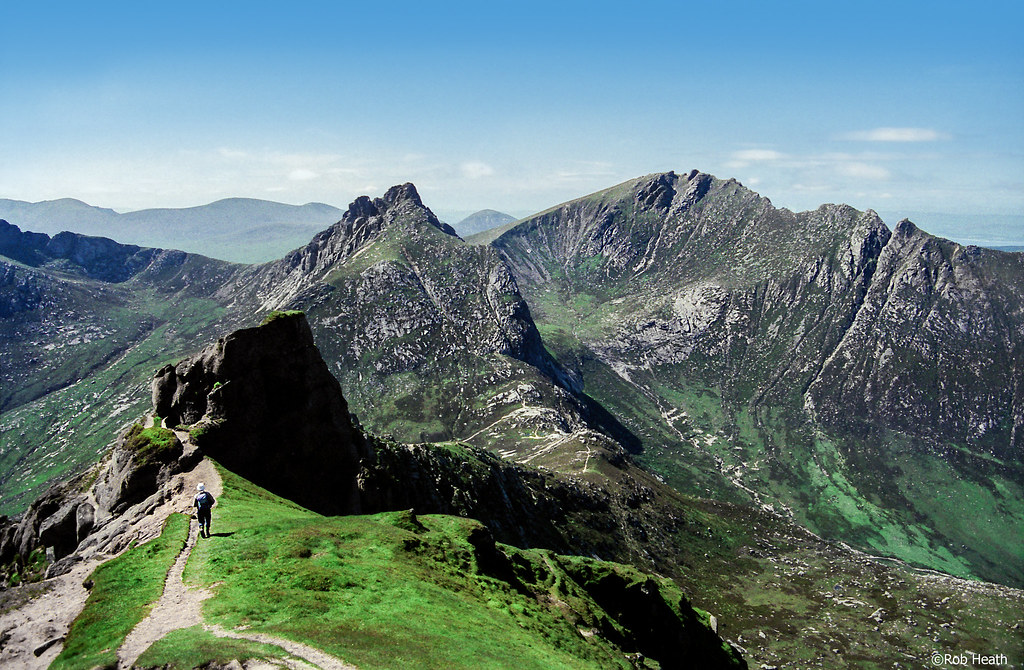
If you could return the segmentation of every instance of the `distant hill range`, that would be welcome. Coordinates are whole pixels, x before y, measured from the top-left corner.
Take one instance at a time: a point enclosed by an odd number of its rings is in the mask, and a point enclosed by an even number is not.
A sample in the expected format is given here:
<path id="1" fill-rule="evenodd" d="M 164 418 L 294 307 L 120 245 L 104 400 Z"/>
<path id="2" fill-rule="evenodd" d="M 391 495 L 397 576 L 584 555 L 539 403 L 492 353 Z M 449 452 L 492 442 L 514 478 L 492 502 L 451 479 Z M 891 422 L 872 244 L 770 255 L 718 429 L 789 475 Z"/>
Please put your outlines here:
<path id="1" fill-rule="evenodd" d="M 313 235 L 340 219 L 344 211 L 322 203 L 310 203 L 299 206 L 249 198 L 228 198 L 197 207 L 148 209 L 122 213 L 106 208 L 96 207 L 75 199 L 66 198 L 34 203 L 0 198 L 0 217 L 23 229 L 52 235 L 65 231 L 114 239 L 124 243 L 157 248 L 178 249 L 234 262 L 257 263 L 277 259 L 291 250 L 305 245 Z"/>
<path id="2" fill-rule="evenodd" d="M 516 218 L 508 214 L 490 209 L 483 209 L 468 216 L 452 226 L 459 235 L 464 238 L 468 236 L 483 232 L 513 222 Z"/>

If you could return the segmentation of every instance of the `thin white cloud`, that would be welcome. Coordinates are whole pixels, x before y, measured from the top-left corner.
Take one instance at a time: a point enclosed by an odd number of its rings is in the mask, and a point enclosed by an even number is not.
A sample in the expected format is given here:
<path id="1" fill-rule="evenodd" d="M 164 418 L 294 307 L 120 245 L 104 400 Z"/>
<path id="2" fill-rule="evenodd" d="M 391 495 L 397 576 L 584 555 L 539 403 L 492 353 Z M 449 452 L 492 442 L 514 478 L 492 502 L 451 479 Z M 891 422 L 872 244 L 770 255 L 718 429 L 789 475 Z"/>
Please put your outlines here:
<path id="1" fill-rule="evenodd" d="M 934 129 L 909 127 L 880 127 L 874 129 L 844 133 L 839 135 L 839 139 L 855 141 L 880 142 L 896 142 L 900 143 L 915 142 L 932 142 L 949 138 L 948 135 Z"/>
<path id="2" fill-rule="evenodd" d="M 758 163 L 778 161 L 786 158 L 785 154 L 774 150 L 766 149 L 747 149 L 733 152 L 729 161 L 725 163 L 726 167 L 733 168 L 743 168 L 747 167 L 753 163 Z"/>
<path id="3" fill-rule="evenodd" d="M 849 177 L 860 179 L 877 180 L 884 180 L 889 178 L 890 174 L 886 168 L 880 166 L 856 162 L 851 162 L 838 165 L 837 169 L 839 173 Z"/>
<path id="4" fill-rule="evenodd" d="M 300 168 L 291 171 L 288 175 L 288 179 L 292 181 L 307 181 L 317 179 L 320 175 L 318 173 L 308 169 Z"/>
<path id="5" fill-rule="evenodd" d="M 774 150 L 760 149 L 750 149 L 733 152 L 733 158 L 736 160 L 751 161 L 769 161 L 778 160 L 784 157 L 782 153 Z"/>
<path id="6" fill-rule="evenodd" d="M 477 161 L 464 162 L 461 166 L 461 171 L 464 177 L 468 179 L 478 179 L 494 175 L 494 169 L 489 165 L 483 162 Z"/>
<path id="7" fill-rule="evenodd" d="M 581 180 L 586 180 L 598 177 L 610 177 L 615 175 L 614 167 L 612 163 L 604 161 L 577 161 L 571 165 L 556 171 L 553 175 L 553 179 L 570 181 Z"/>

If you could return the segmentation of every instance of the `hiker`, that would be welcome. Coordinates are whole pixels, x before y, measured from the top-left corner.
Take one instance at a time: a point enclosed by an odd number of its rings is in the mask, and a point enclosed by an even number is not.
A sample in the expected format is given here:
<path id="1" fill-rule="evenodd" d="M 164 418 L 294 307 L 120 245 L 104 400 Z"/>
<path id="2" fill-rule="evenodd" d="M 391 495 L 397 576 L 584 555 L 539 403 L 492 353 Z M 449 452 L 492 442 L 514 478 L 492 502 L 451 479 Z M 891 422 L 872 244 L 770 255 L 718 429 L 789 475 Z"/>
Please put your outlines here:
<path id="1" fill-rule="evenodd" d="M 216 502 L 214 496 L 205 489 L 205 483 L 198 483 L 197 488 L 198 492 L 194 500 L 194 505 L 197 510 L 197 517 L 199 525 L 200 535 L 208 538 L 210 537 L 211 509 Z M 205 527 L 205 535 L 202 534 Z"/>

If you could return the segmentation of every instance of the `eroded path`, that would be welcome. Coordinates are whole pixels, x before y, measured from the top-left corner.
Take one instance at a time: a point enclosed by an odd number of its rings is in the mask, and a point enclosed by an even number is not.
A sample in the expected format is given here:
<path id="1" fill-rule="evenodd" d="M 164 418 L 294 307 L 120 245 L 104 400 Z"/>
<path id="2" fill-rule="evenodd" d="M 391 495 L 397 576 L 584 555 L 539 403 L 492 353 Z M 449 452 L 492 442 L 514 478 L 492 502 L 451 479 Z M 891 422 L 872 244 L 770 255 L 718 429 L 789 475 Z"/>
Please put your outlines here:
<path id="1" fill-rule="evenodd" d="M 176 629 L 192 627 L 202 622 L 202 602 L 213 595 L 208 590 L 197 588 L 189 588 L 184 585 L 182 578 L 183 570 L 198 536 L 198 523 L 193 519 L 190 524 L 188 541 L 168 573 L 163 594 L 152 612 L 132 630 L 118 651 L 118 668 L 130 668 L 142 653 L 154 642 Z"/>
<path id="2" fill-rule="evenodd" d="M 47 668 L 63 648 L 63 642 L 73 621 L 81 611 L 90 593 L 83 584 L 98 566 L 120 554 L 99 553 L 89 557 L 64 575 L 47 580 L 43 583 L 49 587 L 44 594 L 0 615 L 0 667 L 35 669 Z M 206 482 L 216 496 L 222 489 L 220 477 L 212 463 L 204 459 L 192 471 L 176 475 L 171 487 L 176 493 L 149 514 L 143 514 L 128 522 L 121 537 L 124 547 L 131 541 L 145 542 L 159 535 L 165 518 L 173 512 L 188 512 L 197 482 Z M 186 449 L 194 449 L 187 442 L 187 432 L 182 434 Z"/>
<path id="3" fill-rule="evenodd" d="M 168 573 L 162 596 L 150 614 L 133 629 L 118 651 L 118 668 L 130 668 L 142 653 L 154 642 L 172 631 L 197 625 L 202 622 L 202 602 L 213 595 L 205 589 L 185 587 L 182 577 L 184 568 L 198 539 L 198 523 L 192 518 L 187 541 Z M 215 498 L 222 494 L 223 488 L 219 474 L 209 461 L 203 460 L 186 478 L 185 495 L 191 495 L 199 481 L 203 481 Z"/>

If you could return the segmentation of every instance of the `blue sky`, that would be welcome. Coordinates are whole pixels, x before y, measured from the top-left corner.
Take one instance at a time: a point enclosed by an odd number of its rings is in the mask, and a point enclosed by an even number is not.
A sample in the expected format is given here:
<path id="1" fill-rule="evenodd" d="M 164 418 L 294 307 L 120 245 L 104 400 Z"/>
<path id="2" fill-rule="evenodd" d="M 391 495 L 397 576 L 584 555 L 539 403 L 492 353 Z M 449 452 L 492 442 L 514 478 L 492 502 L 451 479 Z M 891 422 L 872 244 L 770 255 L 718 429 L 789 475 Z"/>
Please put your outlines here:
<path id="1" fill-rule="evenodd" d="M 1024 12 L 1017 3 L 785 2 L 675 3 L 271 3 L 58 3 L 0 2 L 0 197 L 34 201 L 68 196 L 120 210 L 198 205 L 229 195 L 346 206 L 359 193 L 378 194 L 394 183 L 414 181 L 428 205 L 449 217 L 486 207 L 523 215 L 645 173 L 695 168 L 738 180 L 783 206 L 800 211 L 831 201 L 887 212 L 939 213 L 964 221 L 961 238 L 971 242 L 979 217 L 994 222 L 984 234 L 1005 243 L 1024 242 L 1024 181 Z"/>

